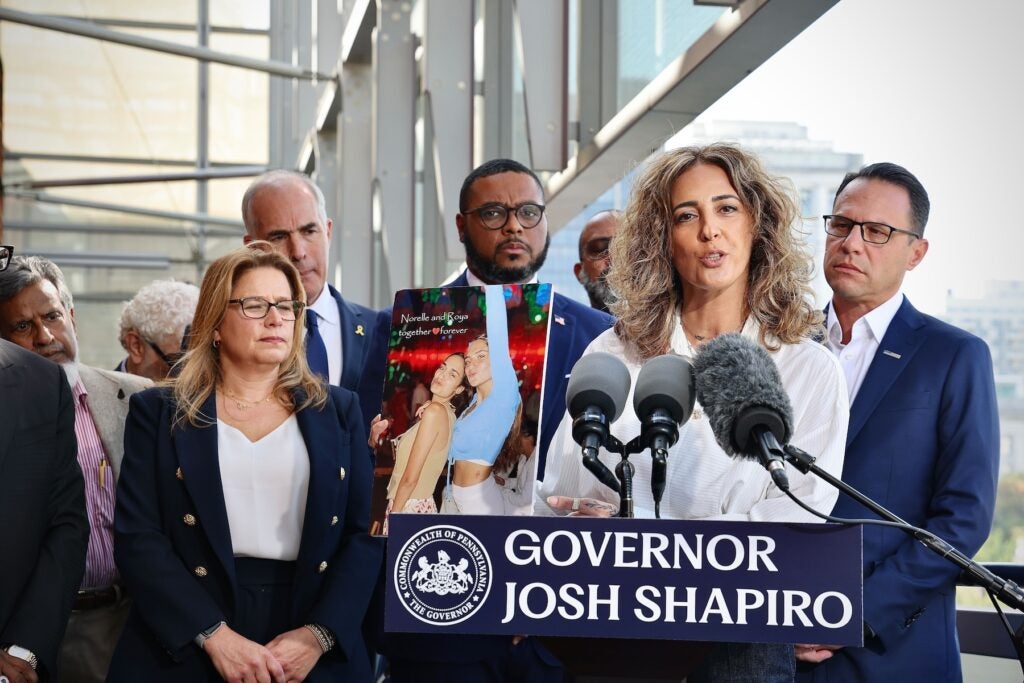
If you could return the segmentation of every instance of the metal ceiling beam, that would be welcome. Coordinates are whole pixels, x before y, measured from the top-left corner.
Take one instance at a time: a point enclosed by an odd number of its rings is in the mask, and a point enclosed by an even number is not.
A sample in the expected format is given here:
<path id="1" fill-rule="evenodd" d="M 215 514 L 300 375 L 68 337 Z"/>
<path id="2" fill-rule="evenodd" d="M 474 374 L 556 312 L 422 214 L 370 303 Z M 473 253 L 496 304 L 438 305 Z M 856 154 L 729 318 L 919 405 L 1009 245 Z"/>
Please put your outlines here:
<path id="1" fill-rule="evenodd" d="M 242 221 L 235 219 L 229 219 L 202 214 L 148 209 L 123 205 L 98 202 L 58 196 L 23 190 L 14 189 L 4 191 L 7 199 L 19 199 L 91 209 L 158 218 L 232 227 L 244 232 Z"/>
<path id="2" fill-rule="evenodd" d="M 589 144 L 583 145 L 564 170 L 553 175 L 546 184 L 547 212 L 552 229 L 557 230 L 586 208 L 595 197 L 621 179 L 623 175 L 660 148 L 671 137 L 836 4 L 839 0 L 746 0 L 737 9 L 724 13 L 716 23 L 686 51 L 671 63 L 599 130 Z"/>
<path id="3" fill-rule="evenodd" d="M 147 30 L 182 31 L 195 32 L 197 27 L 195 23 L 135 20 L 112 18 L 84 18 L 79 16 L 65 15 L 43 15 L 63 19 L 89 21 L 98 25 L 123 28 L 133 28 Z M 265 36 L 269 33 L 269 29 L 257 29 L 234 26 L 210 25 L 210 32 L 218 33 Z"/>
<path id="4" fill-rule="evenodd" d="M 5 191 L 20 189 L 41 189 L 59 187 L 71 187 L 105 185 L 131 184 L 157 182 L 191 181 L 200 180 L 221 179 L 258 176 L 268 170 L 268 166 L 251 166 L 249 167 L 203 168 L 187 172 L 159 174 L 135 174 L 123 176 L 115 176 L 63 179 L 32 180 L 12 183 L 4 186 Z"/>
<path id="5" fill-rule="evenodd" d="M 16 220 L 5 222 L 5 229 L 40 232 L 131 235 L 146 237 L 154 236 L 167 237 L 198 236 L 199 232 L 196 228 L 187 226 L 149 225 L 133 224 L 109 225 L 77 222 L 59 223 L 36 221 L 23 221 Z M 241 230 L 207 228 L 204 235 L 212 237 L 240 238 L 245 232 Z"/>
<path id="6" fill-rule="evenodd" d="M 148 166 L 165 166 L 194 168 L 197 164 L 194 159 L 143 158 L 137 157 L 84 155 L 72 154 L 59 154 L 5 150 L 2 157 L 7 161 L 38 161 L 84 163 L 113 164 Z M 209 165 L 216 168 L 228 168 L 252 166 L 259 166 L 256 162 L 244 163 L 211 161 Z"/>
<path id="7" fill-rule="evenodd" d="M 32 26 L 159 52 L 258 71 L 284 77 L 308 80 L 332 80 L 332 75 L 278 61 L 257 59 L 221 52 L 206 48 L 191 46 L 115 31 L 92 22 L 26 12 L 0 7 L 0 20 Z"/>

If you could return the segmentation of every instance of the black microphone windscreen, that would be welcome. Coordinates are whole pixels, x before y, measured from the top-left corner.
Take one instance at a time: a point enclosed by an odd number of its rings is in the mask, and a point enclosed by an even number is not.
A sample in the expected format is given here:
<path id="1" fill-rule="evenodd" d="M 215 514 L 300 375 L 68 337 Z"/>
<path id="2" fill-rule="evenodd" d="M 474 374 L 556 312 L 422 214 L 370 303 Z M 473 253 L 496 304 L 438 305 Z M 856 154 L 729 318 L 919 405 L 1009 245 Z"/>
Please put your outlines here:
<path id="1" fill-rule="evenodd" d="M 566 404 L 570 415 L 575 418 L 587 408 L 593 406 L 599 408 L 609 422 L 618 419 L 624 409 L 631 382 L 629 373 L 623 362 L 615 355 L 603 352 L 595 352 L 581 357 L 573 367 L 566 391 Z"/>
<path id="2" fill-rule="evenodd" d="M 678 425 L 689 419 L 695 400 L 695 390 L 693 370 L 689 362 L 681 356 L 669 354 L 653 358 L 646 362 L 638 376 L 633 397 L 633 404 L 636 415 L 642 420 L 656 409 L 666 409 Z"/>
<path id="3" fill-rule="evenodd" d="M 697 400 L 704 409 L 719 445 L 729 454 L 735 456 L 752 456 L 757 454 L 756 446 L 750 436 L 752 428 L 759 425 L 771 431 L 779 442 L 784 444 L 788 442 L 792 431 L 792 410 L 788 395 L 783 387 L 776 365 L 764 348 L 739 334 L 733 333 L 716 337 L 699 349 L 694 360 Z"/>

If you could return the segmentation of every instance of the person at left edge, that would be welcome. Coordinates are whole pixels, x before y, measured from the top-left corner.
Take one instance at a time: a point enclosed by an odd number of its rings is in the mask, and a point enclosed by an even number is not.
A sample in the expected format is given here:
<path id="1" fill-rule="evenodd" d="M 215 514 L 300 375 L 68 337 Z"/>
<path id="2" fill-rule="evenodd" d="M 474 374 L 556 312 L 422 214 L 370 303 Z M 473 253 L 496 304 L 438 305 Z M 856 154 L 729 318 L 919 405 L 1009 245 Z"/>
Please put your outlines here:
<path id="1" fill-rule="evenodd" d="M 0 527 L 3 531 L 3 549 L 0 564 L 0 675 L 15 683 L 55 682 L 57 653 L 77 589 L 83 576 L 89 531 L 81 469 L 78 465 L 72 392 L 61 367 L 0 338 L 0 502 Z M 0 272 L 8 266 L 14 247 L 0 245 Z"/>
<path id="2" fill-rule="evenodd" d="M 115 518 L 115 556 L 136 602 L 112 662 L 109 681 L 286 681 L 364 681 L 370 679 L 370 658 L 360 627 L 381 563 L 380 547 L 367 533 L 372 472 L 357 396 L 347 389 L 327 385 L 308 369 L 302 347 L 304 292 L 298 271 L 266 242 L 254 242 L 213 262 L 204 277 L 187 353 L 180 374 L 168 385 L 133 396 L 125 432 L 125 457 Z"/>
<path id="3" fill-rule="evenodd" d="M 81 364 L 73 298 L 60 269 L 52 261 L 36 256 L 16 256 L 0 277 L 0 336 L 62 366 L 72 389 L 77 458 L 84 476 L 86 503 L 90 531 L 85 570 L 59 652 L 58 667 L 62 683 L 100 683 L 105 680 L 113 648 L 128 615 L 130 599 L 124 591 L 113 556 L 113 520 L 116 485 L 123 453 L 123 430 L 130 395 L 151 385 L 149 379 Z"/>
<path id="4" fill-rule="evenodd" d="M 379 412 L 382 400 L 387 344 L 372 347 L 377 331 L 385 340 L 390 329 L 391 310 L 376 311 L 348 300 L 327 281 L 329 248 L 334 222 L 327 216 L 324 195 L 318 186 L 305 174 L 289 170 L 272 170 L 255 179 L 244 194 L 241 207 L 245 230 L 244 243 L 265 239 L 289 259 L 299 272 L 307 297 L 307 323 L 315 322 L 326 355 L 328 383 L 355 391 L 359 396 L 362 413 L 367 422 Z M 312 344 L 308 344 L 307 357 L 313 370 L 318 371 Z"/>

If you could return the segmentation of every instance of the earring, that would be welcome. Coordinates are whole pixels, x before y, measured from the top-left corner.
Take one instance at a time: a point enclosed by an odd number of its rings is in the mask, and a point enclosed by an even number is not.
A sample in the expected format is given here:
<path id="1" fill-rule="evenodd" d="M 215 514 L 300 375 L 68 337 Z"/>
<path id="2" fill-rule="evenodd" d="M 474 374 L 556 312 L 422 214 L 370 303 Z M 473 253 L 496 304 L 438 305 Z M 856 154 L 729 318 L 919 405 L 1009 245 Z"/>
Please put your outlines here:
<path id="1" fill-rule="evenodd" d="M 213 348 L 215 349 L 219 349 L 220 344 L 220 340 L 214 339 L 212 343 Z"/>

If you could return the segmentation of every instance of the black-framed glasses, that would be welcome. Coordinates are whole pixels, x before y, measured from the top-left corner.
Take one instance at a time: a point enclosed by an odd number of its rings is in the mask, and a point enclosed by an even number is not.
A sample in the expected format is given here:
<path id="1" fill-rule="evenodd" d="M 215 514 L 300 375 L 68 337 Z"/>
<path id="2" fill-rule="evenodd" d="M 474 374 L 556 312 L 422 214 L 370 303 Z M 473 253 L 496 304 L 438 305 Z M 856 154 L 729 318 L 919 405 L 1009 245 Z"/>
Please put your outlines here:
<path id="1" fill-rule="evenodd" d="M 856 226 L 860 226 L 861 236 L 864 242 L 881 245 L 889 241 L 893 233 L 901 233 L 910 235 L 917 239 L 921 236 L 912 231 L 898 228 L 879 222 L 860 222 L 852 220 L 840 215 L 823 215 L 826 233 L 830 235 L 843 239 L 847 238 Z"/>
<path id="2" fill-rule="evenodd" d="M 510 207 L 500 204 L 493 203 L 484 205 L 478 208 L 459 212 L 465 215 L 475 213 L 485 228 L 492 230 L 501 230 L 507 223 L 510 213 L 514 212 L 519 225 L 525 229 L 532 229 L 541 223 L 546 206 L 540 204 L 532 203 L 525 203 Z"/>
<path id="3" fill-rule="evenodd" d="M 143 339 L 170 369 L 172 367 L 186 354 L 183 352 L 179 352 L 165 353 L 156 343 L 149 339 L 143 337 Z"/>
<path id="4" fill-rule="evenodd" d="M 272 307 L 277 309 L 283 321 L 295 321 L 307 304 L 301 301 L 293 300 L 270 302 L 261 297 L 244 297 L 239 299 L 230 299 L 229 303 L 238 304 L 243 315 L 251 319 L 262 319 L 266 317 Z"/>
<path id="5" fill-rule="evenodd" d="M 0 271 L 6 270 L 14 254 L 14 247 L 10 245 L 0 245 Z"/>

